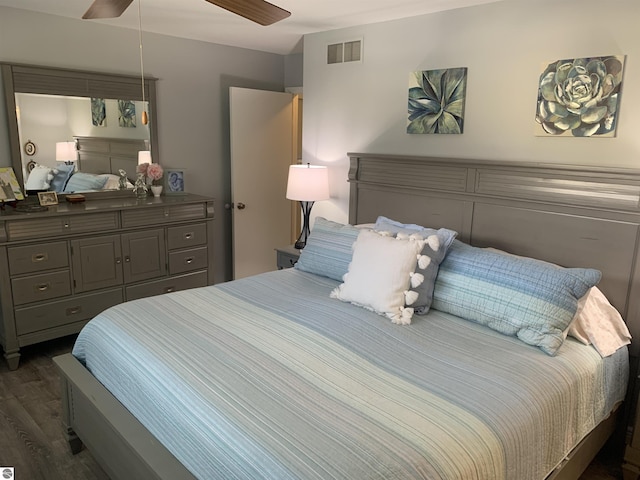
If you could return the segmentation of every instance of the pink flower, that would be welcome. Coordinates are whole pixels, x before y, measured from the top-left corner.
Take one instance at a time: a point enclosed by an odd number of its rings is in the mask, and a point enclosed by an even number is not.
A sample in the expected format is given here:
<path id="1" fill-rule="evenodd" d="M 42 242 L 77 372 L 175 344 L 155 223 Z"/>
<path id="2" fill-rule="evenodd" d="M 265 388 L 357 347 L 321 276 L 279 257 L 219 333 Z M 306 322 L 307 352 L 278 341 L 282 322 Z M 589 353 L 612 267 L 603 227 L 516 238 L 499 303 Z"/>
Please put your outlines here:
<path id="1" fill-rule="evenodd" d="M 151 180 L 155 181 L 160 180 L 163 176 L 163 169 L 160 164 L 152 163 L 150 164 L 145 164 L 147 165 L 146 170 L 146 174 Z"/>

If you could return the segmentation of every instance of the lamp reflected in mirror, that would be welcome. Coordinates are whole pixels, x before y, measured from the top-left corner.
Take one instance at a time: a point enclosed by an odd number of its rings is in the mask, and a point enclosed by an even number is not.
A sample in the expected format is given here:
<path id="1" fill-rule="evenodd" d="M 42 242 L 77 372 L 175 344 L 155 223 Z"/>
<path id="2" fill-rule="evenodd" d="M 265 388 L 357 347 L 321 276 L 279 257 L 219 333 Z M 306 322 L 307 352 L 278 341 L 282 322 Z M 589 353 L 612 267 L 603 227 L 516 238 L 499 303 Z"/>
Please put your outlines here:
<path id="1" fill-rule="evenodd" d="M 57 162 L 63 162 L 68 165 L 74 164 L 77 160 L 77 148 L 75 142 L 56 142 L 56 151 L 55 158 Z"/>
<path id="2" fill-rule="evenodd" d="M 145 163 L 152 163 L 151 151 L 145 150 L 147 151 L 139 151 L 138 154 L 138 165 L 141 165 Z"/>

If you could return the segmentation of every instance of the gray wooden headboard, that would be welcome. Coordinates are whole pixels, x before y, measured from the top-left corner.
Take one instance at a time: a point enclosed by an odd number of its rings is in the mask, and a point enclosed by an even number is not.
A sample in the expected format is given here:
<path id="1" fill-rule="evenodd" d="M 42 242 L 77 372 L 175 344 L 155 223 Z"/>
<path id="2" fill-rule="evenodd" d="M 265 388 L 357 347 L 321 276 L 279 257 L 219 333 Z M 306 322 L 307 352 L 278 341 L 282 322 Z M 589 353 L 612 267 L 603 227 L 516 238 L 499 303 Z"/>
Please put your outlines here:
<path id="1" fill-rule="evenodd" d="M 492 246 L 520 255 L 534 257 L 568 267 L 589 267 L 599 269 L 603 275 L 599 287 L 624 317 L 634 338 L 630 352 L 637 357 L 640 351 L 640 170 L 474 160 L 360 153 L 349 153 L 351 164 L 349 178 L 351 191 L 349 223 L 373 223 L 379 214 L 402 221 L 438 228 L 444 227 L 459 231 L 459 239 L 477 246 Z"/>
<path id="2" fill-rule="evenodd" d="M 127 172 L 128 179 L 133 183 L 136 178 L 136 170 L 138 162 L 138 151 L 143 150 L 148 150 L 148 142 L 144 140 L 125 139 L 97 137 L 74 137 L 78 148 L 78 170 L 87 173 L 103 174 L 108 173 L 119 175 L 119 170 L 121 169 Z"/>

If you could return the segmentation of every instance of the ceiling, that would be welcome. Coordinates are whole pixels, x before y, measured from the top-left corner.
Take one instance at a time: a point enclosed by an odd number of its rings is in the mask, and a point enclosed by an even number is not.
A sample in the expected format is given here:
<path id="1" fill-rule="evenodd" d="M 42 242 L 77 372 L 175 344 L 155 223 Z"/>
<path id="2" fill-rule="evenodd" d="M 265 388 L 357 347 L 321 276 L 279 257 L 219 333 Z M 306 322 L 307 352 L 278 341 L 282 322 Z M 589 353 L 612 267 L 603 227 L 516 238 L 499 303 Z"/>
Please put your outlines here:
<path id="1" fill-rule="evenodd" d="M 264 27 L 226 11 L 203 0 L 141 0 L 142 24 L 143 31 L 166 34 L 172 36 L 283 54 L 302 52 L 302 38 L 304 34 L 330 30 L 403 18 L 504 0 L 270 0 L 281 7 L 293 13 L 290 17 L 270 26 Z M 0 0 L 0 6 L 10 7 L 80 19 L 93 0 Z M 82 20 L 86 22 L 96 22 L 133 29 L 138 29 L 138 4 L 136 0 L 120 18 L 103 20 Z"/>

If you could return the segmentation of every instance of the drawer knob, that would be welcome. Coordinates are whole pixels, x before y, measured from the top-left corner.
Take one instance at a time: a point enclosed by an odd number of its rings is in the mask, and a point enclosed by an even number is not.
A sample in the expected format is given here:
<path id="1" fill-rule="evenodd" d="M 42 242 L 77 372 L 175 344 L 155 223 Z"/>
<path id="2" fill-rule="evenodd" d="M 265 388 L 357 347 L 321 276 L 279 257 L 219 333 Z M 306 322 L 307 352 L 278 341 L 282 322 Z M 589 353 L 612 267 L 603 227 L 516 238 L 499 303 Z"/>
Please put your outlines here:
<path id="1" fill-rule="evenodd" d="M 63 225 L 63 226 L 65 229 L 69 228 L 70 224 L 67 222 L 66 221 Z"/>
<path id="2" fill-rule="evenodd" d="M 125 263 L 130 263 L 131 261 L 131 260 L 130 256 L 125 256 Z"/>
<path id="3" fill-rule="evenodd" d="M 39 284 L 34 286 L 35 290 L 40 291 L 38 292 L 43 292 L 49 289 L 50 287 L 50 283 L 42 283 L 44 284 Z"/>
<path id="4" fill-rule="evenodd" d="M 175 287 L 174 286 L 170 286 L 165 288 L 165 293 L 171 293 L 175 291 Z"/>
<path id="5" fill-rule="evenodd" d="M 116 257 L 115 262 L 118 265 L 122 263 L 122 261 L 120 257 Z"/>
<path id="6" fill-rule="evenodd" d="M 189 240 L 193 238 L 194 236 L 193 232 L 187 232 L 189 233 L 185 233 L 184 238 L 184 239 Z"/>
<path id="7" fill-rule="evenodd" d="M 80 306 L 73 306 L 75 307 L 70 307 L 66 309 L 66 315 L 69 316 L 77 314 L 81 312 L 82 311 L 82 307 Z"/>
<path id="8" fill-rule="evenodd" d="M 190 264 L 194 261 L 194 257 L 187 257 L 186 259 L 185 257 L 185 262 L 187 265 Z"/>
<path id="9" fill-rule="evenodd" d="M 38 253 L 33 255 L 32 256 L 32 263 L 36 263 L 48 260 L 48 254 L 46 253 Z"/>

